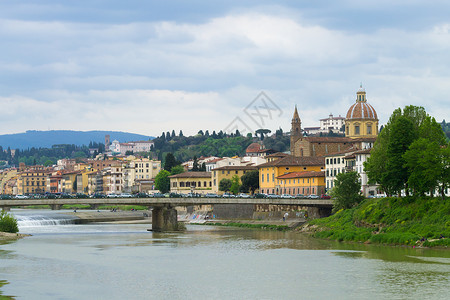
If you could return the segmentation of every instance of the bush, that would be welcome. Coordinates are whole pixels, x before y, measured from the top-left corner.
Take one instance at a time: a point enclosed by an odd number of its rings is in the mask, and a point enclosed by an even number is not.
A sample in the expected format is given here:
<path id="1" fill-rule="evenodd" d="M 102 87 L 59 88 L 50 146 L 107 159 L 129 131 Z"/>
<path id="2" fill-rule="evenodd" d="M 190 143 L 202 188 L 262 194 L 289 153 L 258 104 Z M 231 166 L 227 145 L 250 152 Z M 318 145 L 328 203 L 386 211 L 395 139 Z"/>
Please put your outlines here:
<path id="1" fill-rule="evenodd" d="M 4 211 L 1 211 L 0 214 L 0 232 L 16 233 L 19 231 L 17 223 L 17 220 L 10 214 Z"/>

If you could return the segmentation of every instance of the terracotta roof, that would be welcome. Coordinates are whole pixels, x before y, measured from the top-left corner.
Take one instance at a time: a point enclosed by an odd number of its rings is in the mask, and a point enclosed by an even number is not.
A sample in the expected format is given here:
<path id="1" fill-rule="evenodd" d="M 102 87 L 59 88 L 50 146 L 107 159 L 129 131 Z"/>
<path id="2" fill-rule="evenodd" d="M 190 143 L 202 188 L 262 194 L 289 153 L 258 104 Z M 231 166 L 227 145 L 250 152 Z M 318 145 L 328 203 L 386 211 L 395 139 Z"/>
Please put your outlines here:
<path id="1" fill-rule="evenodd" d="M 168 177 L 170 178 L 211 178 L 211 172 L 185 172 L 183 173 L 178 174 L 170 176 Z"/>
<path id="2" fill-rule="evenodd" d="M 376 137 L 370 138 L 371 137 L 367 137 L 365 138 L 357 138 L 352 140 L 355 142 L 375 142 L 377 138 Z"/>
<path id="3" fill-rule="evenodd" d="M 287 156 L 274 161 L 261 164 L 257 166 L 258 168 L 280 166 L 316 166 L 321 165 L 319 166 L 325 165 L 325 158 L 323 157 L 297 157 L 289 155 Z"/>
<path id="4" fill-rule="evenodd" d="M 374 108 L 368 103 L 363 101 L 364 102 L 358 102 L 352 105 L 349 109 L 345 118 L 349 120 L 354 119 L 361 119 L 378 120 L 377 114 Z"/>
<path id="5" fill-rule="evenodd" d="M 304 139 L 310 142 L 315 143 L 348 143 L 353 141 L 353 139 L 345 137 L 304 137 Z"/>
<path id="6" fill-rule="evenodd" d="M 353 159 L 357 157 L 352 153 L 353 154 L 350 154 L 346 156 L 345 155 L 345 159 Z"/>
<path id="7" fill-rule="evenodd" d="M 206 162 L 206 164 L 210 164 L 215 163 L 219 161 L 223 160 L 223 158 L 216 158 L 218 159 L 214 159 L 210 161 Z"/>
<path id="8" fill-rule="evenodd" d="M 356 154 L 370 154 L 370 153 L 372 149 L 373 148 L 369 148 L 367 149 L 359 150 L 353 153 Z"/>
<path id="9" fill-rule="evenodd" d="M 287 173 L 283 175 L 277 177 L 277 179 L 288 179 L 297 178 L 316 177 L 325 177 L 325 171 L 318 171 L 320 172 L 314 171 L 306 171 L 302 172 L 293 172 Z"/>
<path id="10" fill-rule="evenodd" d="M 271 154 L 266 157 L 284 157 L 289 156 L 291 155 L 281 152 L 278 152 Z"/>
<path id="11" fill-rule="evenodd" d="M 251 166 L 248 165 L 244 166 L 226 166 L 218 168 L 213 169 L 214 171 L 219 170 L 257 170 L 258 168 L 254 166 Z"/>
<path id="12" fill-rule="evenodd" d="M 350 147 L 345 150 L 333 153 L 331 153 L 324 156 L 327 157 L 339 155 L 345 155 L 351 152 L 356 151 L 359 149 L 353 147 L 353 146 L 351 147 Z"/>
<path id="13" fill-rule="evenodd" d="M 263 150 L 263 146 L 261 144 L 257 143 L 252 143 L 247 147 L 246 152 L 246 153 L 250 153 L 259 152 L 261 150 Z"/>

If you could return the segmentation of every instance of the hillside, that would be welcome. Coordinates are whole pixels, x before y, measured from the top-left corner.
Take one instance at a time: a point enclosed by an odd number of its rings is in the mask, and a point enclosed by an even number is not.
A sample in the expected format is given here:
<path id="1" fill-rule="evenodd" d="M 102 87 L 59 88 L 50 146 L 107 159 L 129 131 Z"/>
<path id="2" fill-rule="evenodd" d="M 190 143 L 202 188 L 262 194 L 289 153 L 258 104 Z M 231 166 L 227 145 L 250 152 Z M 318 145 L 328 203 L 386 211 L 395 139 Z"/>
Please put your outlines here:
<path id="1" fill-rule="evenodd" d="M 392 197 L 380 199 L 368 199 L 355 208 L 342 210 L 327 218 L 313 220 L 303 227 L 302 231 L 313 233 L 314 237 L 331 239 L 341 241 L 351 241 L 368 243 L 419 246 L 441 246 L 446 247 L 450 246 L 450 198 L 410 197 L 404 197 L 398 198 Z"/>
<path id="2" fill-rule="evenodd" d="M 116 139 L 121 142 L 145 140 L 153 139 L 153 137 L 138 134 L 114 131 L 76 131 L 64 130 L 38 131 L 31 130 L 24 133 L 10 134 L 0 135 L 0 144 L 5 150 L 9 147 L 12 149 L 25 149 L 33 147 L 38 148 L 51 148 L 52 145 L 59 144 L 87 145 L 91 142 L 104 143 L 105 139 L 105 135 L 110 135 L 111 141 Z"/>

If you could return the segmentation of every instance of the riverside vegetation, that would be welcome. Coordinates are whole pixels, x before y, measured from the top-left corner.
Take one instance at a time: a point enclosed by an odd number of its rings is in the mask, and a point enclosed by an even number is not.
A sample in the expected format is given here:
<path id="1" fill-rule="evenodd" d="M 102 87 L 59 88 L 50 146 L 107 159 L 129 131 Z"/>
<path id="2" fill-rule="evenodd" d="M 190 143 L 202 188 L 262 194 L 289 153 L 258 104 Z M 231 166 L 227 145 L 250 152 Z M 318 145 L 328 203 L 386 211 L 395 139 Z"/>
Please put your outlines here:
<path id="1" fill-rule="evenodd" d="M 440 246 L 446 247 L 450 246 L 450 202 L 448 198 L 414 197 L 388 197 L 379 199 L 378 198 L 368 199 L 351 209 L 341 209 L 330 217 L 313 220 L 303 227 L 302 231 L 312 232 L 313 237 L 331 239 L 341 241 L 349 241 L 379 244 L 423 246 L 427 247 Z"/>
<path id="2" fill-rule="evenodd" d="M 4 211 L 1 211 L 0 214 L 0 232 L 12 233 L 16 233 L 19 231 L 17 221 L 12 215 Z"/>

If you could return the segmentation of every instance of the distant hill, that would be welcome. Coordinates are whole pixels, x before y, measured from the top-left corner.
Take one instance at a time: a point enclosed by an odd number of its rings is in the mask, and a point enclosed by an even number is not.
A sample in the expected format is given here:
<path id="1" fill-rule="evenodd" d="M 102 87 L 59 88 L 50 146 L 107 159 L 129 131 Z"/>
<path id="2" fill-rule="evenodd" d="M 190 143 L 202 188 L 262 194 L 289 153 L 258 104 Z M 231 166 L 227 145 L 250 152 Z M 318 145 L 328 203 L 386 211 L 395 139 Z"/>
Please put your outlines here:
<path id="1" fill-rule="evenodd" d="M 10 134 L 0 135 L 0 145 L 6 150 L 9 146 L 12 149 L 25 149 L 33 147 L 40 148 L 48 148 L 56 144 L 62 144 L 87 145 L 91 142 L 104 143 L 105 139 L 105 135 L 110 135 L 111 142 L 114 140 L 121 142 L 137 141 L 153 139 L 153 137 L 138 134 L 114 131 L 76 131 L 64 130 L 38 131 L 31 130 L 24 133 Z"/>

